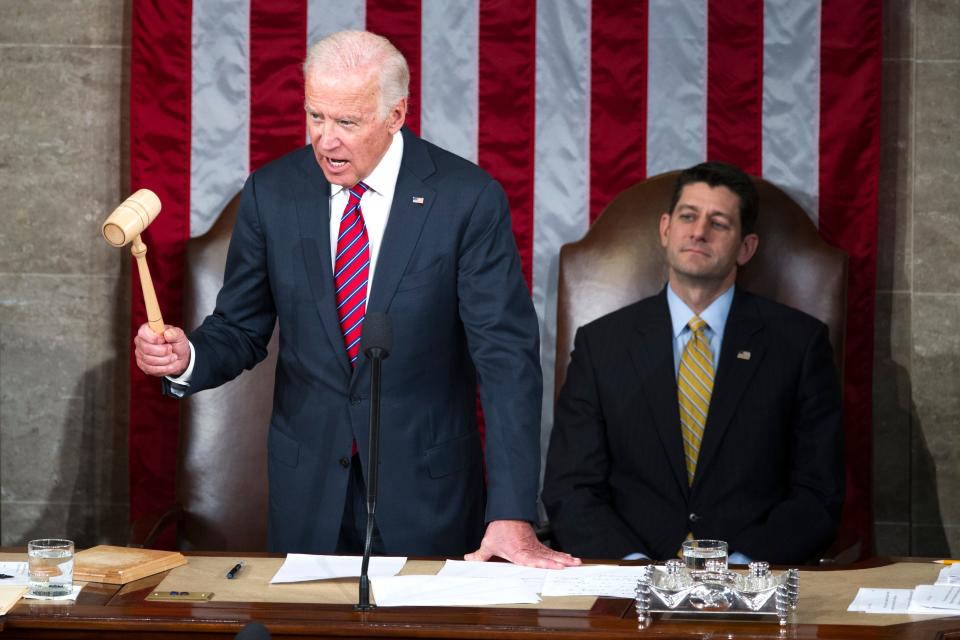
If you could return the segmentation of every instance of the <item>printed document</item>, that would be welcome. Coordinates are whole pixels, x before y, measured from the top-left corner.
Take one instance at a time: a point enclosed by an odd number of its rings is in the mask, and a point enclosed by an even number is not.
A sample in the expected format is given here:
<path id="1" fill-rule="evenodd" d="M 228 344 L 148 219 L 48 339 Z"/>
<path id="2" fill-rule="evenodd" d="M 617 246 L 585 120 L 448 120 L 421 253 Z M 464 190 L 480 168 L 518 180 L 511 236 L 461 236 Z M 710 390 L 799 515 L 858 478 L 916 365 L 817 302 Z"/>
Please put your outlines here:
<path id="1" fill-rule="evenodd" d="M 310 581 L 337 578 L 359 577 L 363 558 L 356 556 L 317 555 L 305 554 L 288 554 L 283 564 L 271 580 L 271 584 Z M 394 576 L 402 569 L 406 561 L 406 557 L 371 557 L 368 568 L 368 574 L 371 578 L 382 576 Z"/>

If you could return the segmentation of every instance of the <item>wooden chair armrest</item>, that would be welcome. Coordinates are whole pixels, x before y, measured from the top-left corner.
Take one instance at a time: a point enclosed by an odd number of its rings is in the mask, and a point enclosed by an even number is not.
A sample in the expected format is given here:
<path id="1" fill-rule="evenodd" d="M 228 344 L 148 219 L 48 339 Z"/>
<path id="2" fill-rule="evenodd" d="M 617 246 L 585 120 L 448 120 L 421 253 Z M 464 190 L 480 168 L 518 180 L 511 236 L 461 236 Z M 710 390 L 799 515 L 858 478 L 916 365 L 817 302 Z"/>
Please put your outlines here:
<path id="1" fill-rule="evenodd" d="M 155 511 L 140 517 L 131 524 L 128 546 L 142 548 L 151 548 L 155 543 L 158 537 L 171 525 L 178 524 L 183 520 L 184 515 L 183 506 L 176 504 L 164 511 Z"/>

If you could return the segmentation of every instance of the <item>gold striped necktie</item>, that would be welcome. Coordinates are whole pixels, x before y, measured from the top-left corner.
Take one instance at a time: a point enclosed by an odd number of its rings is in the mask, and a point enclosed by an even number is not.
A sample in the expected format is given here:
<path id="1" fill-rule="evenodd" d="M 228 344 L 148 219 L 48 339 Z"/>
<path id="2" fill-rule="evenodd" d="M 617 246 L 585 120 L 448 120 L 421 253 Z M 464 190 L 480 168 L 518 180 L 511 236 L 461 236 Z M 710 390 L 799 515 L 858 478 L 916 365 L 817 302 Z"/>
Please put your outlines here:
<path id="1" fill-rule="evenodd" d="M 682 433 L 688 481 L 692 485 L 712 394 L 714 375 L 713 359 L 704 330 L 707 325 L 700 317 L 694 316 L 688 324 L 692 334 L 680 358 L 678 374 L 678 395 Z"/>

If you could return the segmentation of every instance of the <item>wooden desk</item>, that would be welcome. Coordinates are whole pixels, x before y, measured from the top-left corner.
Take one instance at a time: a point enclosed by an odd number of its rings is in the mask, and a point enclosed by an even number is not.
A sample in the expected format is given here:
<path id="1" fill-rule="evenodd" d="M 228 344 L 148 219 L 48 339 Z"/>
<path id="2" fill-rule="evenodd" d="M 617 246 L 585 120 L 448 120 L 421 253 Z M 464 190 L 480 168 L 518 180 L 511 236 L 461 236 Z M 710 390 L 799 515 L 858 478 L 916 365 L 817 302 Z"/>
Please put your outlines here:
<path id="1" fill-rule="evenodd" d="M 785 636 L 774 622 L 655 620 L 651 627 L 639 632 L 631 601 L 622 599 L 599 599 L 590 611 L 507 608 L 385 608 L 358 614 L 345 605 L 299 604 L 268 602 L 214 602 L 195 604 L 143 601 L 167 575 L 159 574 L 122 587 L 88 583 L 75 604 L 45 604 L 23 600 L 0 620 L 0 640 L 7 638 L 140 638 L 154 640 L 164 638 L 232 638 L 246 622 L 257 619 L 268 626 L 273 638 L 317 637 L 440 638 L 514 638 L 521 639 L 692 638 L 939 638 L 960 640 L 960 617 L 931 619 L 881 626 L 865 626 L 858 624 L 799 624 L 788 627 Z M 838 602 L 835 609 L 842 611 L 849 602 Z M 876 562 L 856 566 L 869 567 L 884 564 Z M 803 584 L 801 580 L 801 610 L 804 602 Z"/>

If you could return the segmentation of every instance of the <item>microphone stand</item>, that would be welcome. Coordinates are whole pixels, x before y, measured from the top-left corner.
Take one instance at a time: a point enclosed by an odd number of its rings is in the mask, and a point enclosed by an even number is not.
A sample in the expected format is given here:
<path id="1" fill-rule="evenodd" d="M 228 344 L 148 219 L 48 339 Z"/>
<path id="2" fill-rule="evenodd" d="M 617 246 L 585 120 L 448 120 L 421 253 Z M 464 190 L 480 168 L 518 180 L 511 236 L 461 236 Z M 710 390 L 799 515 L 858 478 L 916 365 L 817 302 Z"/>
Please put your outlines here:
<path id="1" fill-rule="evenodd" d="M 366 499 L 367 517 L 365 542 L 359 582 L 359 601 L 354 607 L 354 611 L 369 611 L 377 606 L 370 603 L 370 587 L 368 571 L 372 545 L 372 539 L 375 526 L 375 514 L 378 489 L 379 455 L 381 363 L 386 354 L 384 348 L 372 347 L 365 353 L 371 360 L 370 412 L 369 427 L 369 441 L 367 475 L 367 492 Z"/>

